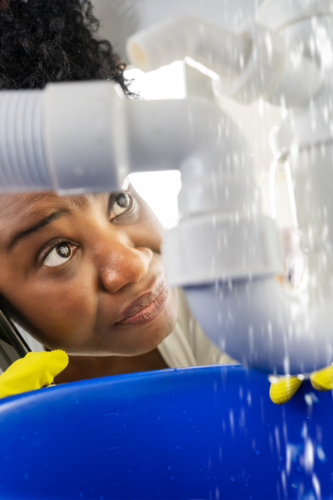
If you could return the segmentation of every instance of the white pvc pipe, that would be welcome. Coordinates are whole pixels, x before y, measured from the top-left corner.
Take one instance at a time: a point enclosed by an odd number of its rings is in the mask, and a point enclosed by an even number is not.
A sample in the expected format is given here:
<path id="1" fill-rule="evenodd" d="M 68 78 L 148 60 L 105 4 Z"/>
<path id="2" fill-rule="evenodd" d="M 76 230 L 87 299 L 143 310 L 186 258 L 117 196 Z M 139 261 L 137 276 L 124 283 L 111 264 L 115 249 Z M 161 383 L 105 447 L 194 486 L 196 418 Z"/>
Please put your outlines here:
<path id="1" fill-rule="evenodd" d="M 156 24 L 150 28 L 136 33 L 127 40 L 127 53 L 131 63 L 144 71 L 150 71 L 177 60 L 182 60 L 188 57 L 227 79 L 236 77 L 245 65 L 251 49 L 251 41 L 248 36 L 235 34 L 228 31 L 219 26 L 214 25 L 202 19 L 188 16 L 188 17 L 171 18 Z"/>
<path id="2" fill-rule="evenodd" d="M 118 85 L 108 81 L 64 83 L 48 85 L 45 90 L 43 106 L 43 125 L 47 167 L 51 176 L 53 189 L 61 193 L 79 193 L 105 191 L 116 191 L 120 189 L 125 178 L 128 173 L 126 113 L 126 107 L 129 103 Z"/>
<path id="3" fill-rule="evenodd" d="M 138 172 L 177 169 L 182 171 L 183 187 L 180 197 L 180 209 L 183 214 L 211 212 L 215 210 L 231 210 L 235 208 L 253 211 L 258 203 L 256 189 L 252 176 L 253 163 L 249 146 L 240 130 L 229 117 L 216 106 L 208 101 L 192 98 L 182 100 L 136 101 L 129 102 L 127 108 L 128 143 L 130 172 Z"/>
<path id="4" fill-rule="evenodd" d="M 299 288 L 292 291 L 286 280 L 284 289 L 278 280 L 271 278 L 222 282 L 200 287 L 188 287 L 185 291 L 191 307 L 206 333 L 220 348 L 245 365 L 276 373 L 294 374 L 311 372 L 331 364 L 333 360 L 333 337 L 332 333 L 333 315 L 333 251 L 327 249 L 310 253 L 306 260 L 304 276 Z"/>
<path id="5" fill-rule="evenodd" d="M 61 193 L 77 193 L 120 190 L 127 173 L 152 170 L 182 169 L 190 190 L 199 170 L 204 174 L 205 182 L 201 194 L 193 199 L 189 193 L 183 203 L 183 210 L 191 212 L 213 210 L 230 205 L 236 199 L 242 199 L 246 206 L 254 202 L 254 186 L 250 171 L 252 164 L 248 145 L 231 119 L 210 102 L 193 99 L 158 101 L 127 100 L 117 86 L 109 81 L 50 84 L 42 91 L 17 91 L 0 93 L 0 192 L 36 190 L 54 190 Z M 216 195 L 216 188 L 226 189 L 229 185 L 233 197 Z M 237 156 L 237 161 L 229 162 Z M 212 176 L 213 171 L 220 174 Z"/>
<path id="6" fill-rule="evenodd" d="M 51 189 L 52 185 L 49 173 L 46 167 L 45 148 L 42 126 L 42 109 L 43 91 L 12 91 L 10 92 L 0 92 L 0 191 L 19 191 Z"/>
<path id="7" fill-rule="evenodd" d="M 127 155 L 126 132 L 124 122 L 125 113 L 124 106 L 125 100 L 118 91 L 117 86 L 109 82 L 85 82 L 79 83 L 49 84 L 44 91 L 0 91 L 0 192 L 54 190 L 61 193 L 78 193 L 120 189 L 127 172 Z"/>

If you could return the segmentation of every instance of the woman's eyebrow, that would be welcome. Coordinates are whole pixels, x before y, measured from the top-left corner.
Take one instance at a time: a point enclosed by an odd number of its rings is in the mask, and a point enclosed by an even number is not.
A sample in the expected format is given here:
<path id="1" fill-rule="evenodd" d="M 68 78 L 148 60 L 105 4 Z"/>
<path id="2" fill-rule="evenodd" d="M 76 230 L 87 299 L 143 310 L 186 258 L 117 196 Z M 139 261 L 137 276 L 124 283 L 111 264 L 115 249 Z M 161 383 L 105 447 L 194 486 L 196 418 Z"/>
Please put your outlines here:
<path id="1" fill-rule="evenodd" d="M 66 209 L 59 209 L 46 217 L 38 221 L 32 225 L 19 231 L 13 235 L 9 242 L 8 246 L 8 250 L 12 249 L 21 239 L 28 236 L 32 233 L 37 231 L 43 228 L 52 222 L 58 219 L 69 211 Z"/>

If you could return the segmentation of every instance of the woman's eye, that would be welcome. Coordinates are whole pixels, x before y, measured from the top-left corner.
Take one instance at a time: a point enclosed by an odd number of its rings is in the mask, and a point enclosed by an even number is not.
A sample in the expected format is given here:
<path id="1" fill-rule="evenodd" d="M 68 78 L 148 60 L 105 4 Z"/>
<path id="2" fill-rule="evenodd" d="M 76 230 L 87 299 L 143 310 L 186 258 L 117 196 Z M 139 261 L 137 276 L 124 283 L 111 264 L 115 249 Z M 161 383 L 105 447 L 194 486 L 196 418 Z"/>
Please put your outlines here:
<path id="1" fill-rule="evenodd" d="M 44 266 L 49 267 L 60 266 L 71 258 L 73 252 L 71 247 L 70 244 L 66 243 L 60 243 L 54 248 L 53 248 L 46 257 L 44 261 Z"/>
<path id="2" fill-rule="evenodd" d="M 109 210 L 109 214 L 110 220 L 111 220 L 125 212 L 131 207 L 132 201 L 132 200 L 129 194 L 125 192 L 120 192 L 122 193 L 115 194 L 110 196 Z"/>

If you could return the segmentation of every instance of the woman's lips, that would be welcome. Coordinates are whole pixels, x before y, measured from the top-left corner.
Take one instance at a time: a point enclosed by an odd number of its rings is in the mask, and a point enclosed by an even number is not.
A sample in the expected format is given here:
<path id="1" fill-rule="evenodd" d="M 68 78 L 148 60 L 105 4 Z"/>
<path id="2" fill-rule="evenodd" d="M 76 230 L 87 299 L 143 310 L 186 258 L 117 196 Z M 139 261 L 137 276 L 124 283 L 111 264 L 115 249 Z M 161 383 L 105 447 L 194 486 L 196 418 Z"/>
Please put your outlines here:
<path id="1" fill-rule="evenodd" d="M 149 323 L 155 320 L 161 313 L 165 308 L 167 304 L 169 295 L 168 288 L 164 285 L 162 289 L 158 294 L 149 294 L 144 296 L 139 299 L 127 309 L 127 312 L 123 315 L 123 319 L 115 324 L 119 325 L 141 325 Z"/>

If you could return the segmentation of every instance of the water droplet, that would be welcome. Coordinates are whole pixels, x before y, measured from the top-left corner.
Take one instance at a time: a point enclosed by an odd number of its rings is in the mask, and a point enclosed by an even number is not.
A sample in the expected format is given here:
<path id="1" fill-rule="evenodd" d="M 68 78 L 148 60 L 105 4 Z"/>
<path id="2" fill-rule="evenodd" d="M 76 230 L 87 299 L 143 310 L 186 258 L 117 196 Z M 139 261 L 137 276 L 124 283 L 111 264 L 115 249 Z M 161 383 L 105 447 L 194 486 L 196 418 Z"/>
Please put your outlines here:
<path id="1" fill-rule="evenodd" d="M 230 479 L 230 480 L 233 484 L 236 480 L 235 477 L 231 476 Z"/>
<path id="2" fill-rule="evenodd" d="M 318 445 L 317 448 L 317 455 L 320 461 L 322 462 L 326 462 L 326 455 L 322 447 L 323 446 Z"/>
<path id="3" fill-rule="evenodd" d="M 251 478 L 252 477 L 251 474 L 248 474 L 248 478 Z"/>
<path id="4" fill-rule="evenodd" d="M 301 473 L 302 471 L 301 467 L 298 466 L 297 468 L 297 472 Z"/>
<path id="5" fill-rule="evenodd" d="M 282 464 L 284 461 L 284 457 L 282 456 L 281 455 L 279 459 Z"/>
<path id="6" fill-rule="evenodd" d="M 176 449 L 179 450 L 180 448 L 180 446 L 176 446 Z"/>
<path id="7" fill-rule="evenodd" d="M 170 480 L 174 480 L 174 476 L 170 476 Z"/>
<path id="8" fill-rule="evenodd" d="M 260 454 L 260 450 L 255 450 L 255 453 L 258 457 Z"/>
<path id="9" fill-rule="evenodd" d="M 27 478 L 28 480 L 29 475 L 27 472 L 24 476 L 25 481 Z"/>
<path id="10" fill-rule="evenodd" d="M 170 471 L 171 470 L 171 466 L 169 466 L 166 468 Z"/>

